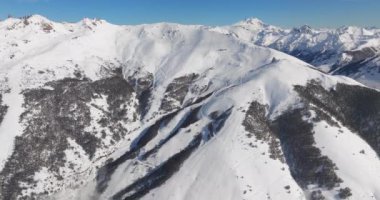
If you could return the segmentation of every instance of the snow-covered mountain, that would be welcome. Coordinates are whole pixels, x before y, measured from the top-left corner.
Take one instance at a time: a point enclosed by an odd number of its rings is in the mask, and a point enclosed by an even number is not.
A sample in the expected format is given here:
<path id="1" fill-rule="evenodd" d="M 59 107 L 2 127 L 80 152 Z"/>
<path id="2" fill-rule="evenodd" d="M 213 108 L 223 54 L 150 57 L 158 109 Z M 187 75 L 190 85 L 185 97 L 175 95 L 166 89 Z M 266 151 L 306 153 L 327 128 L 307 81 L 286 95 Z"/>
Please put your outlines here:
<path id="1" fill-rule="evenodd" d="M 0 83 L 0 199 L 235 199 L 380 199 L 380 92 L 344 76 L 330 75 L 294 57 L 266 47 L 261 47 L 237 37 L 224 27 L 189 26 L 165 23 L 133 26 L 116 26 L 101 20 L 85 19 L 77 23 L 57 23 L 40 16 L 36 15 L 23 19 L 9 19 L 0 22 Z M 261 24 L 258 20 L 249 20 L 256 27 Z M 277 32 L 282 30 L 270 26 L 266 27 Z"/>
<path id="2" fill-rule="evenodd" d="M 364 28 L 349 26 L 336 29 L 314 29 L 306 25 L 298 28 L 288 29 L 284 29 L 266 24 L 258 19 L 251 18 L 240 22 L 231 26 L 214 28 L 215 30 L 226 34 L 230 34 L 244 41 L 253 43 L 257 45 L 270 47 L 294 56 L 311 64 L 328 73 L 348 76 L 357 80 L 366 85 L 379 89 L 380 75 L 380 29 L 372 28 Z"/>

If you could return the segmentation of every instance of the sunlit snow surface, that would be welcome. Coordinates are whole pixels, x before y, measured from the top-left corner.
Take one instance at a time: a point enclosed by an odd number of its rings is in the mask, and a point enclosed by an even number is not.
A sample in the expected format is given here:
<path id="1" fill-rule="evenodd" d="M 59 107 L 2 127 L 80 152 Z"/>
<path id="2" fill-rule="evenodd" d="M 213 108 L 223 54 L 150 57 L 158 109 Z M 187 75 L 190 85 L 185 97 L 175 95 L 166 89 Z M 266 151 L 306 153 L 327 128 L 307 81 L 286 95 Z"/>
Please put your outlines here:
<path id="1" fill-rule="evenodd" d="M 116 26 L 101 20 L 86 19 L 76 23 L 57 23 L 36 15 L 28 19 L 28 25 L 21 19 L 9 19 L 0 22 L 0 78 L 4 104 L 10 106 L 0 126 L 0 170 L 12 152 L 15 137 L 21 135 L 24 124 L 20 123 L 19 116 L 24 112 L 22 90 L 41 87 L 47 82 L 74 76 L 77 70 L 93 81 L 103 78 L 102 68 L 109 65 L 123 66 L 123 77 L 153 75 L 151 106 L 144 118 L 128 125 L 130 138 L 137 138 L 142 131 L 166 114 L 160 110 L 161 101 L 169 84 L 176 78 L 196 73 L 198 77 L 189 87 L 195 91 L 186 93 L 184 102 L 211 94 L 209 98 L 200 103 L 192 105 L 180 111 L 166 126 L 159 129 L 158 135 L 145 145 L 143 151 L 147 152 L 160 143 L 190 111 L 200 105 L 199 120 L 185 129 L 180 129 L 177 135 L 158 150 L 154 156 L 142 161 L 138 159 L 122 163 L 113 173 L 106 189 L 101 194 L 96 191 L 96 170 L 111 158 L 116 159 L 129 150 L 133 140 L 124 140 L 111 149 L 103 149 L 92 161 L 76 142 L 68 137 L 69 145 L 80 154 L 68 149 L 65 153 L 66 159 L 73 162 L 79 171 L 86 170 L 81 176 L 83 184 L 74 183 L 72 175 L 68 175 L 61 186 L 57 185 L 53 190 L 59 191 L 50 197 L 58 199 L 108 199 L 127 186 L 148 173 L 150 167 L 156 167 L 186 147 L 196 135 L 205 131 L 204 127 L 211 122 L 210 115 L 215 112 L 222 113 L 231 109 L 231 114 L 220 131 L 208 141 L 203 141 L 199 147 L 183 164 L 178 172 L 160 186 L 150 191 L 142 199 L 216 199 L 306 199 L 308 191 L 301 188 L 293 178 L 286 163 L 269 158 L 269 145 L 253 137 L 249 139 L 242 123 L 251 102 L 255 101 L 268 106 L 267 115 L 269 119 L 274 119 L 288 110 L 302 106 L 300 98 L 292 88 L 296 85 L 305 85 L 311 80 L 319 80 L 326 90 L 334 88 L 337 83 L 365 86 L 347 77 L 329 75 L 302 61 L 278 51 L 254 45 L 251 41 L 257 39 L 255 31 L 264 26 L 258 19 L 228 27 L 189 26 L 165 23 L 133 26 Z M 322 121 L 314 125 L 316 146 L 338 166 L 337 174 L 343 181 L 342 186 L 351 188 L 353 195 L 350 199 L 380 199 L 380 163 L 375 151 L 355 133 L 343 126 L 342 133 Z M 344 45 L 332 43 L 333 48 L 357 49 L 370 43 L 379 44 L 375 38 L 363 44 L 362 38 L 380 34 L 379 30 L 359 30 L 349 27 L 342 36 Z M 24 194 L 43 192 L 51 181 L 60 183 L 45 167 L 32 177 L 38 182 L 37 186 L 25 190 Z M 281 37 L 285 44 L 290 39 L 282 36 L 290 31 L 266 25 L 267 34 L 260 40 L 260 45 L 268 46 Z M 366 79 L 367 74 L 356 78 L 363 83 L 377 88 L 379 79 L 377 74 Z M 313 36 L 320 41 L 328 40 L 330 31 Z M 336 198 L 337 191 L 326 190 L 322 193 L 329 199 Z M 92 103 L 105 109 L 105 96 Z M 91 116 L 96 122 L 100 117 L 98 109 L 91 109 Z M 354 34 L 358 38 L 353 44 L 347 35 Z M 253 30 L 240 29 L 248 24 Z M 90 128 L 99 128 L 95 122 Z M 69 170 L 67 165 L 60 170 Z M 132 109 L 128 116 L 137 111 Z M 105 143 L 110 144 L 106 136 Z M 205 90 L 194 90 L 207 87 Z"/>

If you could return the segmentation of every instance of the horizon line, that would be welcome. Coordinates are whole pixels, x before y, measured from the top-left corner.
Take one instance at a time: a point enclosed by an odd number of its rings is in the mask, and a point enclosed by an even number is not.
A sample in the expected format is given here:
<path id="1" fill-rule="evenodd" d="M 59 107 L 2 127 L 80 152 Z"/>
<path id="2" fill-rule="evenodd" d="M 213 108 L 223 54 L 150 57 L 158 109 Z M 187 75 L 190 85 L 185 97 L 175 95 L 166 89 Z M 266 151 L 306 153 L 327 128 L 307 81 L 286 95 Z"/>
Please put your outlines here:
<path id="1" fill-rule="evenodd" d="M 366 26 L 350 25 L 349 24 L 332 27 L 326 26 L 314 26 L 306 23 L 301 25 L 289 27 L 267 23 L 259 18 L 254 16 L 244 18 L 233 23 L 219 24 L 211 24 L 193 23 L 189 23 L 169 21 L 146 22 L 138 23 L 116 23 L 104 18 L 92 17 L 84 17 L 77 20 L 62 20 L 52 19 L 41 14 L 36 13 L 34 14 L 30 14 L 22 16 L 15 16 L 10 14 L 2 20 L 0 17 L 0 22 L 11 18 L 16 19 L 22 19 L 29 18 L 35 16 L 39 16 L 45 18 L 51 22 L 60 23 L 72 23 L 72 24 L 80 22 L 86 19 L 97 20 L 102 20 L 110 24 L 122 26 L 128 26 L 147 25 L 167 23 L 170 24 L 187 25 L 215 27 L 228 26 L 236 25 L 240 23 L 245 22 L 252 19 L 260 21 L 263 25 L 267 25 L 276 27 L 284 29 L 289 29 L 300 28 L 306 26 L 310 27 L 313 29 L 338 29 L 348 27 L 352 27 L 370 29 L 380 29 L 377 25 L 370 26 Z"/>

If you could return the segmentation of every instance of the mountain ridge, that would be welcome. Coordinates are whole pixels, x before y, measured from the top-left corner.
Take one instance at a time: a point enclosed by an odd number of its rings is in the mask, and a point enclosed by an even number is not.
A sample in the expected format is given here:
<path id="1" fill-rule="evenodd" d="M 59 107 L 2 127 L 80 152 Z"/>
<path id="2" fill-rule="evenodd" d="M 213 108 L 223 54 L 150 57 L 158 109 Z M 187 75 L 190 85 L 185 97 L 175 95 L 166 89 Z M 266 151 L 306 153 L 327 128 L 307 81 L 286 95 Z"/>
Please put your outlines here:
<path id="1" fill-rule="evenodd" d="M 379 89 L 379 69 L 380 65 L 379 61 L 379 41 L 380 29 L 372 28 L 365 28 L 350 26 L 346 26 L 335 29 L 314 29 L 309 26 L 305 25 L 298 28 L 288 29 L 284 29 L 263 23 L 259 26 L 256 25 L 252 26 L 244 21 L 235 25 L 223 27 L 230 33 L 240 39 L 247 42 L 251 42 L 257 45 L 269 47 L 286 53 L 294 56 L 317 67 L 326 72 L 338 75 L 343 75 L 351 77 L 366 85 Z"/>

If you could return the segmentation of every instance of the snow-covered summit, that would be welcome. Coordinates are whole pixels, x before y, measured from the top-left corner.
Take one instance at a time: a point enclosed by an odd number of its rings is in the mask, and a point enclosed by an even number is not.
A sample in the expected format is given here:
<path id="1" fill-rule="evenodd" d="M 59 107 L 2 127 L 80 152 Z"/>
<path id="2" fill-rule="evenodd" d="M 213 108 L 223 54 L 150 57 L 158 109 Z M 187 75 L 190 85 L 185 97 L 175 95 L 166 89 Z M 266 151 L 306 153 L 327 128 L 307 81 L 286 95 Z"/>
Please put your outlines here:
<path id="1" fill-rule="evenodd" d="M 55 23 L 44 17 L 39 15 L 30 15 L 32 16 L 27 16 L 20 18 L 13 18 L 13 17 L 3 20 L 5 21 L 0 21 L 0 26 L 5 29 L 11 31 L 9 30 L 29 29 L 33 29 L 35 30 L 40 29 L 46 32 L 53 30 L 53 24 L 55 24 Z"/>
<path id="2" fill-rule="evenodd" d="M 313 32 L 312 28 L 308 25 L 304 25 L 298 28 L 293 28 L 292 31 L 294 34 L 312 34 Z"/>
<path id="3" fill-rule="evenodd" d="M 43 16 L 36 14 L 30 16 L 26 17 L 25 17 L 29 22 L 34 23 L 51 23 L 52 21 Z"/>
<path id="4" fill-rule="evenodd" d="M 257 18 L 248 18 L 244 20 L 237 23 L 235 24 L 238 25 L 245 25 L 252 26 L 258 28 L 262 27 L 266 25 L 264 22 Z"/>

